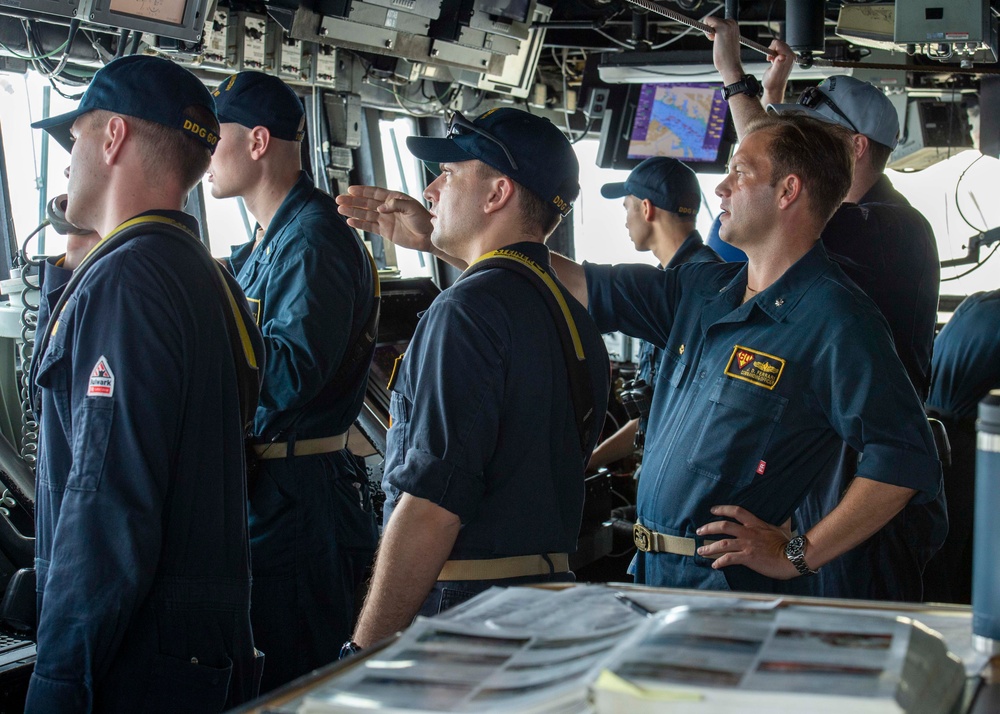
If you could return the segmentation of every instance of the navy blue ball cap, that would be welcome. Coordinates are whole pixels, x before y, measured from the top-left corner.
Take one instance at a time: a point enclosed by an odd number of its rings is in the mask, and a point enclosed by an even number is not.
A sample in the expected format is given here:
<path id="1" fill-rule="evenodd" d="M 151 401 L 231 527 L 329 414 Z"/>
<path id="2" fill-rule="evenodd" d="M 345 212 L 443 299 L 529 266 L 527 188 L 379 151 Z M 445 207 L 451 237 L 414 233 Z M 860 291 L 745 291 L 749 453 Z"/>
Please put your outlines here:
<path id="1" fill-rule="evenodd" d="M 220 123 L 237 123 L 251 129 L 258 126 L 266 127 L 272 136 L 286 141 L 301 141 L 304 135 L 301 128 L 304 111 L 299 98 L 289 86 L 277 77 L 254 71 L 245 71 L 231 76 L 224 80 L 213 93 L 218 109 Z"/>
<path id="2" fill-rule="evenodd" d="M 686 165 L 676 159 L 665 157 L 653 157 L 645 160 L 633 169 L 625 182 L 605 184 L 601 190 L 602 196 L 611 199 L 632 195 L 641 200 L 649 200 L 658 208 L 685 216 L 696 216 L 701 202 L 701 189 L 695 172 Z"/>
<path id="3" fill-rule="evenodd" d="M 564 216 L 568 214 L 579 193 L 579 163 L 571 145 L 559 129 L 547 119 L 513 108 L 505 107 L 488 111 L 471 122 L 457 112 L 450 123 L 448 138 L 407 137 L 407 145 L 413 156 L 430 163 L 453 163 L 478 160 L 494 168 L 528 189 Z"/>
<path id="4" fill-rule="evenodd" d="M 218 141 L 218 127 L 214 120 L 216 113 L 215 102 L 208 90 L 197 77 L 179 65 L 162 58 L 140 55 L 114 59 L 95 74 L 75 111 L 34 122 L 31 127 L 45 130 L 68 151 L 73 150 L 70 129 L 77 118 L 91 111 L 102 110 L 153 122 L 189 133 L 213 152 Z M 188 111 L 197 106 L 205 107 L 213 116 L 213 126 L 204 126 Z"/>

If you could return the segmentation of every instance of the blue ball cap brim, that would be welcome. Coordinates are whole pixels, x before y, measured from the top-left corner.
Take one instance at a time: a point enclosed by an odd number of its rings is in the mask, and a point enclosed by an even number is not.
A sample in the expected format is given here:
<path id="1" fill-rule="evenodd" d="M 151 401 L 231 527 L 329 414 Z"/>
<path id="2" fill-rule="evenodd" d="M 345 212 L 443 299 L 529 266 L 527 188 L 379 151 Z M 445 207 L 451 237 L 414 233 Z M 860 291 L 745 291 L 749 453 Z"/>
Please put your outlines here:
<path id="1" fill-rule="evenodd" d="M 624 182 L 617 182 L 603 185 L 601 189 L 601 194 L 604 198 L 611 199 L 615 199 L 622 198 L 630 194 L 629 193 Z"/>
<path id="2" fill-rule="evenodd" d="M 48 134 L 68 152 L 72 152 L 72 142 L 71 128 L 76 119 L 91 110 L 84 108 L 56 116 L 34 122 L 31 125 L 32 128 L 45 130 Z"/>
<path id="3" fill-rule="evenodd" d="M 407 148 L 417 159 L 432 164 L 455 163 L 478 159 L 475 155 L 471 154 L 460 147 L 455 138 L 419 137 L 407 137 L 406 142 Z"/>

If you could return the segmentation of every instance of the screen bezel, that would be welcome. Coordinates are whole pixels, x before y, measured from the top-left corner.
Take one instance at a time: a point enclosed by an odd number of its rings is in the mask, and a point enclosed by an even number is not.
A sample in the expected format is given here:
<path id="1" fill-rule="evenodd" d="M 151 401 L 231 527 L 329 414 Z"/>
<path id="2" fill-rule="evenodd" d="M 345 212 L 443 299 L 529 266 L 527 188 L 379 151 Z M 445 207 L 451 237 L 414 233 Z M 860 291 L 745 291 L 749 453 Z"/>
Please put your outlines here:
<path id="1" fill-rule="evenodd" d="M 609 96 L 608 109 L 603 120 L 597 159 L 597 167 L 623 170 L 631 170 L 644 160 L 643 158 L 629 158 L 629 147 L 640 96 L 644 84 L 612 85 Z M 723 132 L 718 151 L 714 159 L 707 161 L 699 161 L 684 157 L 676 157 L 698 173 L 722 174 L 726 172 L 737 138 L 731 110 L 726 116 Z M 646 84 L 693 84 L 691 83 L 671 83 L 654 82 Z M 695 81 L 694 84 L 710 84 Z"/>
<path id="2" fill-rule="evenodd" d="M 213 4 L 211 0 L 187 0 L 181 23 L 177 24 L 109 9 L 113 0 L 95 0 L 91 12 L 89 20 L 94 23 L 124 29 L 153 34 L 158 36 L 193 42 L 200 41 L 208 12 Z"/>

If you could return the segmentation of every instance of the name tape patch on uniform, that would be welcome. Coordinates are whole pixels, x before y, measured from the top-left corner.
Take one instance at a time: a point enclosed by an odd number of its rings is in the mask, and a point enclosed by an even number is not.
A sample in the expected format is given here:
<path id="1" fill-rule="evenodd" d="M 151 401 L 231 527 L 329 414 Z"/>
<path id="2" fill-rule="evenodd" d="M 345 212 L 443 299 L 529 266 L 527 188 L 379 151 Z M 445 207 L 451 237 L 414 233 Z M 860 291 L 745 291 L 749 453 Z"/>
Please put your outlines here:
<path id="1" fill-rule="evenodd" d="M 736 345 L 725 371 L 727 376 L 754 384 L 773 390 L 778 383 L 785 365 L 784 359 L 749 348 L 740 345 Z"/>
<path id="2" fill-rule="evenodd" d="M 261 325 L 261 300 L 247 297 L 246 299 L 250 311 L 254 318 L 256 324 L 259 328 Z"/>
<path id="3" fill-rule="evenodd" d="M 87 396 L 108 397 L 113 397 L 115 378 L 108 364 L 106 357 L 102 355 L 95 365 L 91 373 L 87 392 Z"/>

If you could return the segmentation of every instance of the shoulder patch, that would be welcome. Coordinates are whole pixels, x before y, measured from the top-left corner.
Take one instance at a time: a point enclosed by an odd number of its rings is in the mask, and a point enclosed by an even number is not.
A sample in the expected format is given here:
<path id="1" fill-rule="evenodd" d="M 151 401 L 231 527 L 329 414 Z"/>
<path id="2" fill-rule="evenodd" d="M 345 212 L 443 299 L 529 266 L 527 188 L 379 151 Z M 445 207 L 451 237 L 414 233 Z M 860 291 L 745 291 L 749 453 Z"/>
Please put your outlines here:
<path id="1" fill-rule="evenodd" d="M 87 396 L 106 397 L 112 397 L 114 392 L 115 378 L 111 370 L 106 357 L 102 355 L 97 362 L 92 370 L 89 381 Z"/>
<path id="2" fill-rule="evenodd" d="M 771 390 L 775 388 L 783 372 L 785 360 L 781 358 L 742 346 L 736 345 L 725 370 L 726 376 L 755 384 Z"/>

